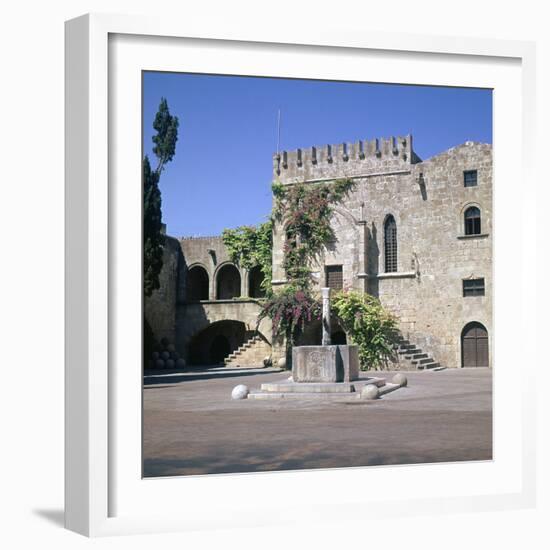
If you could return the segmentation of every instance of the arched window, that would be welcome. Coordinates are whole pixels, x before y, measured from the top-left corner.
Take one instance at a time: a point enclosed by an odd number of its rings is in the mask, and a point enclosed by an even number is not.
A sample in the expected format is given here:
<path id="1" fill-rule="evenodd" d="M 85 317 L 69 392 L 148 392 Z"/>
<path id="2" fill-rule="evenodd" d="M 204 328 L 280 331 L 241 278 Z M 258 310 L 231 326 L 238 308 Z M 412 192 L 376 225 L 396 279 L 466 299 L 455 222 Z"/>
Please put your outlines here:
<path id="1" fill-rule="evenodd" d="M 393 216 L 388 215 L 384 224 L 384 241 L 385 263 L 385 272 L 397 272 L 397 233 L 395 220 Z"/>
<path id="2" fill-rule="evenodd" d="M 216 295 L 217 299 L 230 299 L 241 296 L 241 278 L 238 270 L 233 264 L 227 264 L 221 267 L 217 275 L 217 293 Z"/>
<path id="3" fill-rule="evenodd" d="M 255 266 L 250 270 L 249 275 L 249 296 L 253 298 L 260 298 L 265 296 L 265 292 L 262 287 L 262 283 L 264 278 L 263 273 L 260 266 Z"/>
<path id="4" fill-rule="evenodd" d="M 194 266 L 187 272 L 186 297 L 187 301 L 193 301 L 208 300 L 209 296 L 209 278 L 208 274 L 204 268 L 200 266 Z"/>
<path id="5" fill-rule="evenodd" d="M 480 209 L 474 206 L 470 206 L 472 207 L 467 208 L 464 214 L 464 231 L 465 235 L 477 235 L 481 234 L 481 222 Z"/>

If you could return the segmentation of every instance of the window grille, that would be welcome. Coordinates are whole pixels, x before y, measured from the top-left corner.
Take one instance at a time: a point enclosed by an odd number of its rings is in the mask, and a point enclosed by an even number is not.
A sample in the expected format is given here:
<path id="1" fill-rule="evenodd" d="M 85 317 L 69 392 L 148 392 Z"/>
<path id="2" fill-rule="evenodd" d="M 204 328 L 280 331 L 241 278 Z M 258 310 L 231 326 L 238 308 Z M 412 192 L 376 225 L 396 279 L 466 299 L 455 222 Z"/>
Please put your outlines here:
<path id="1" fill-rule="evenodd" d="M 342 265 L 335 265 L 331 266 L 326 266 L 326 286 L 334 290 L 341 290 L 343 287 L 343 270 Z"/>
<path id="2" fill-rule="evenodd" d="M 478 184 L 477 174 L 477 170 L 467 170 L 469 171 L 464 171 L 464 187 L 470 187 L 477 186 Z"/>
<path id="3" fill-rule="evenodd" d="M 386 219 L 384 227 L 384 239 L 385 261 L 385 272 L 397 272 L 397 236 L 396 223 L 394 217 L 390 215 Z"/>
<path id="4" fill-rule="evenodd" d="M 475 279 L 463 280 L 463 297 L 472 296 L 485 296 L 485 287 L 484 278 Z"/>

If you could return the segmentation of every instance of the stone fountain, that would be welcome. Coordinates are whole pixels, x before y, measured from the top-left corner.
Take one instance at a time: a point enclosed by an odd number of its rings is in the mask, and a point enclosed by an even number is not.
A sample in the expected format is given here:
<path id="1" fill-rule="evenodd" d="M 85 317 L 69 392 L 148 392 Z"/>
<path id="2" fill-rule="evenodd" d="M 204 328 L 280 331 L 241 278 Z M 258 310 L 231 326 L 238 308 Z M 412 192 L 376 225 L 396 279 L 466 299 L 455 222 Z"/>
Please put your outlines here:
<path id="1" fill-rule="evenodd" d="M 303 346 L 295 346 L 292 350 L 292 377 L 283 381 L 262 384 L 260 391 L 253 391 L 246 395 L 250 399 L 291 398 L 317 398 L 324 397 L 332 399 L 343 399 L 356 398 L 362 396 L 368 399 L 372 399 L 399 387 L 399 384 L 386 384 L 386 379 L 363 375 L 359 374 L 359 364 L 358 349 L 356 345 L 331 345 L 330 326 L 331 313 L 330 302 L 330 288 L 322 288 L 323 307 L 322 312 L 322 338 L 321 345 Z"/>

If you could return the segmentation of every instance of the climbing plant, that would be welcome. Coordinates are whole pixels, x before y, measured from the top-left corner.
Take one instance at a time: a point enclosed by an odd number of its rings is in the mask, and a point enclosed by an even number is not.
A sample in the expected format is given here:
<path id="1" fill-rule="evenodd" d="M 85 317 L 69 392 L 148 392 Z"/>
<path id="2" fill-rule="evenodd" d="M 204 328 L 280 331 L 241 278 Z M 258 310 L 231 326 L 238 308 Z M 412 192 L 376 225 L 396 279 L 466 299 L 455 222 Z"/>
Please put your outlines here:
<path id="1" fill-rule="evenodd" d="M 386 367 L 394 352 L 394 345 L 397 334 L 397 320 L 393 315 L 383 308 L 379 300 L 370 295 L 352 290 L 337 292 L 332 301 L 332 307 L 341 324 L 353 343 L 357 345 L 362 370 L 373 369 L 380 369 Z"/>
<path id="2" fill-rule="evenodd" d="M 264 276 L 261 285 L 267 297 L 272 294 L 272 288 L 271 284 L 272 274 L 272 222 L 270 220 L 257 226 L 243 226 L 232 229 L 225 229 L 222 233 L 222 239 L 228 251 L 231 260 L 237 265 L 249 270 L 255 266 L 259 266 Z"/>
<path id="3" fill-rule="evenodd" d="M 304 329 L 305 325 L 313 320 L 320 320 L 322 311 L 321 304 L 308 292 L 293 285 L 288 285 L 283 289 L 273 294 L 271 298 L 265 303 L 258 317 L 258 325 L 266 317 L 272 319 L 273 333 L 273 337 L 283 336 L 286 338 L 287 346 L 287 351 L 294 343 L 296 338 L 300 331 Z"/>
<path id="4" fill-rule="evenodd" d="M 277 182 L 273 183 L 272 188 L 274 198 L 273 219 L 278 222 L 282 223 L 286 233 L 286 239 L 283 250 L 284 255 L 283 264 L 288 281 L 299 288 L 309 290 L 311 286 L 311 265 L 325 246 L 333 237 L 333 231 L 330 222 L 333 212 L 334 205 L 340 202 L 354 186 L 355 182 L 350 179 L 338 179 L 327 183 L 307 184 L 302 182 L 291 185 L 283 185 Z"/>

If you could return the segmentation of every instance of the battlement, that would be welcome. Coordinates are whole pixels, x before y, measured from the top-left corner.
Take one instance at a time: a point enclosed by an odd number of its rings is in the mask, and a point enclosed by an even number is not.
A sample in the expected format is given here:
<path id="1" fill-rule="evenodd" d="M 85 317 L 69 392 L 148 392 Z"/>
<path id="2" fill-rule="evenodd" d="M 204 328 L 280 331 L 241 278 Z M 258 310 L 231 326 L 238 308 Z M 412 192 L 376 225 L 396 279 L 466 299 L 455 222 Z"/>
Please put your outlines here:
<path id="1" fill-rule="evenodd" d="M 421 161 L 412 148 L 412 135 L 362 140 L 352 143 L 342 143 L 334 145 L 314 146 L 304 149 L 299 149 L 292 151 L 281 151 L 273 156 L 273 176 L 275 180 L 285 184 L 295 183 L 299 181 L 321 181 L 325 179 L 366 176 L 376 173 L 385 173 L 405 171 L 410 170 L 411 164 Z"/>
<path id="2" fill-rule="evenodd" d="M 221 235 L 215 235 L 211 236 L 182 236 L 180 237 L 180 241 L 202 240 L 208 240 L 221 239 Z"/>

